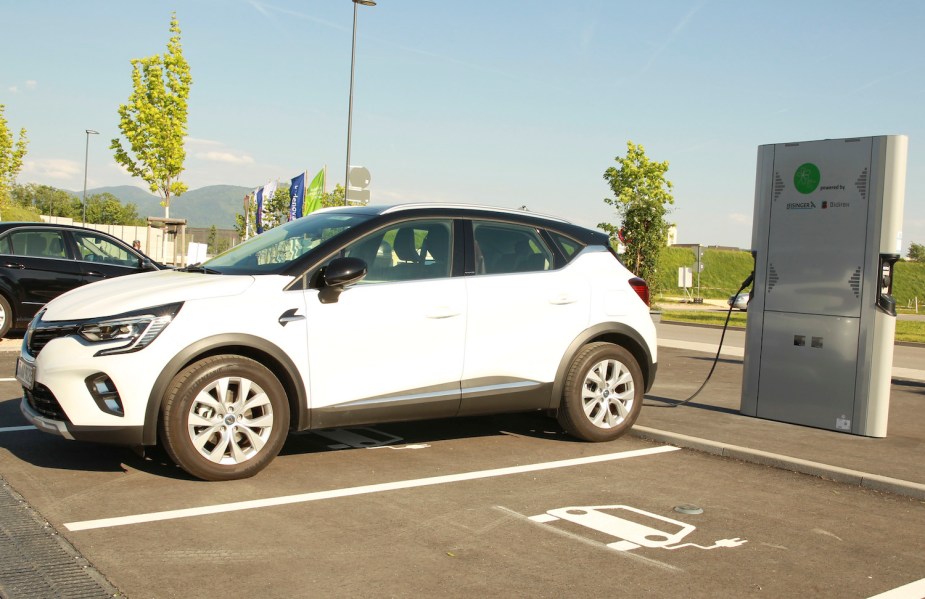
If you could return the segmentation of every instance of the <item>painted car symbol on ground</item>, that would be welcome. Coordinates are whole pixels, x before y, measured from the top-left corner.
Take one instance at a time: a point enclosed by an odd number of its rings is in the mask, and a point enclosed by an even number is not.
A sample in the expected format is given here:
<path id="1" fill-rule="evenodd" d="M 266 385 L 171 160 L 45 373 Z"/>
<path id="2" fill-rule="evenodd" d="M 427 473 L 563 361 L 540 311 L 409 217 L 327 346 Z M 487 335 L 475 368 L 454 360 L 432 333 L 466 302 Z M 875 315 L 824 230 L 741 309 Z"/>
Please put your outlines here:
<path id="1" fill-rule="evenodd" d="M 577 506 L 558 508 L 530 518 L 534 522 L 545 524 L 559 520 L 565 520 L 620 539 L 605 546 L 618 551 L 630 551 L 640 547 L 659 548 L 672 550 L 687 547 L 694 547 L 707 550 L 723 547 L 737 547 L 748 541 L 737 538 L 716 540 L 713 545 L 705 546 L 692 543 L 678 543 L 695 530 L 695 526 L 625 505 L 606 505 L 604 506 Z M 643 524 L 647 520 L 651 525 Z"/>

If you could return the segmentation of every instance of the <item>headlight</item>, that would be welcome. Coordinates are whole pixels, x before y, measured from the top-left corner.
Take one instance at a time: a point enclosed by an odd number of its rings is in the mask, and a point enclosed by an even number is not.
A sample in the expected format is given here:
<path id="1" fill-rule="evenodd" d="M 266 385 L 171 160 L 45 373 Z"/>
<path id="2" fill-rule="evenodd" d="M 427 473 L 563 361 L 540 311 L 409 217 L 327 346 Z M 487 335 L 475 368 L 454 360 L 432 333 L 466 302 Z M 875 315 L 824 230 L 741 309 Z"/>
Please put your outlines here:
<path id="1" fill-rule="evenodd" d="M 115 347 L 110 347 L 101 350 L 94 355 L 99 356 L 139 351 L 149 345 L 170 324 L 183 304 L 177 303 L 121 315 L 86 321 L 80 325 L 77 332 L 82 338 L 91 343 L 99 343 L 119 341 L 126 342 Z"/>

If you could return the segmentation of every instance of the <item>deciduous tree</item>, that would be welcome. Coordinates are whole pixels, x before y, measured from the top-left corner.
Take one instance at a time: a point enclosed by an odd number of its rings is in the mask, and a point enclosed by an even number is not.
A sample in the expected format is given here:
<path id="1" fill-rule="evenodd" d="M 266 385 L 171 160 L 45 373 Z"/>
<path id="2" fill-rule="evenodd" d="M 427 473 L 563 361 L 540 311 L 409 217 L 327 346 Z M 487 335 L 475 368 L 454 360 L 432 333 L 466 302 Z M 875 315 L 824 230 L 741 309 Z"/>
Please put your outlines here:
<path id="1" fill-rule="evenodd" d="M 15 182 L 16 177 L 23 166 L 23 159 L 26 153 L 28 142 L 25 128 L 20 129 L 18 141 L 14 143 L 13 136 L 8 127 L 7 121 L 4 116 L 5 106 L 0 103 L 0 203 L 7 203 L 10 199 L 10 194 Z"/>
<path id="2" fill-rule="evenodd" d="M 50 216 L 72 217 L 80 215 L 79 198 L 77 213 L 73 212 L 73 203 L 77 197 L 65 191 L 50 186 L 31 183 L 26 185 L 17 185 L 13 187 L 12 197 L 15 204 L 25 207 L 34 208 L 38 213 Z"/>
<path id="3" fill-rule="evenodd" d="M 119 199 L 109 192 L 98 194 L 94 194 L 87 197 L 86 213 L 88 222 L 100 224 L 107 224 L 131 226 L 146 226 L 146 220 L 140 217 L 137 212 L 137 206 L 132 203 L 123 205 Z M 81 208 L 80 200 L 75 198 L 75 213 L 79 215 Z"/>
<path id="4" fill-rule="evenodd" d="M 925 245 L 919 244 L 912 241 L 909 246 L 907 256 L 909 260 L 920 262 L 925 262 Z"/>
<path id="5" fill-rule="evenodd" d="M 152 193 L 160 195 L 167 219 L 172 198 L 181 195 L 188 187 L 178 179 L 184 169 L 185 154 L 184 141 L 187 132 L 188 98 L 192 81 L 189 66 L 182 53 L 179 24 L 174 12 L 170 24 L 171 37 L 165 54 L 132 60 L 132 91 L 127 103 L 119 106 L 120 128 L 129 145 L 127 150 L 119 139 L 113 139 L 111 145 L 116 161 L 127 169 L 131 175 L 147 182 Z"/>
<path id="6" fill-rule="evenodd" d="M 626 249 L 624 260 L 628 267 L 654 287 L 660 253 L 666 245 L 670 225 L 665 218 L 673 201 L 672 184 L 666 177 L 669 166 L 669 162 L 654 162 L 647 157 L 643 146 L 628 140 L 626 157 L 615 157 L 617 165 L 608 168 L 603 175 L 615 197 L 603 199 L 605 203 L 615 208 L 621 224 L 600 223 L 598 227 L 608 232 L 613 242 L 622 241 Z"/>

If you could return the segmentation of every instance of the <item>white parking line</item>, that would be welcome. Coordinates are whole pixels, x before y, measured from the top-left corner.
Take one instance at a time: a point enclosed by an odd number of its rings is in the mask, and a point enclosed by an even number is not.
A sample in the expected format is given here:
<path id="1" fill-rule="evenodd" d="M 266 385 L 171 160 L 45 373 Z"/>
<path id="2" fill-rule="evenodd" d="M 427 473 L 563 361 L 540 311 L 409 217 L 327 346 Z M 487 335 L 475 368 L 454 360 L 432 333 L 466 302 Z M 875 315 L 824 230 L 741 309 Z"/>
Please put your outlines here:
<path id="1" fill-rule="evenodd" d="M 925 596 L 925 579 L 922 579 L 908 584 L 877 595 L 869 599 L 920 599 Z"/>
<path id="2" fill-rule="evenodd" d="M 526 465 L 417 479 L 392 482 L 286 496 L 174 510 L 67 523 L 63 525 L 70 531 L 79 531 L 191 517 L 330 499 L 444 484 L 590 464 L 677 451 L 679 448 L 671 446 L 661 446 L 652 448 Z"/>
<path id="3" fill-rule="evenodd" d="M 9 432 L 23 431 L 28 430 L 33 430 L 36 428 L 31 425 L 27 425 L 23 426 L 5 427 L 0 427 L 0 433 Z"/>

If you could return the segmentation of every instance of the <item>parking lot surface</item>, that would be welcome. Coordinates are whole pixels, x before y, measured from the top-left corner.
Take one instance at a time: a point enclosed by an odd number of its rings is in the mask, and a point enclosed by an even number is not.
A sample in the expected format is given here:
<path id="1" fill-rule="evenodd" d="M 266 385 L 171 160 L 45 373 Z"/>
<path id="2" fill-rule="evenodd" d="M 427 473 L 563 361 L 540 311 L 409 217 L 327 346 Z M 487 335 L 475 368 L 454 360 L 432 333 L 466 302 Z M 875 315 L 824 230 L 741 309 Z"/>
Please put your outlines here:
<path id="1" fill-rule="evenodd" d="M 925 387 L 894 382 L 890 438 L 874 440 L 741 417 L 735 413 L 742 361 L 725 358 L 695 406 L 664 407 L 696 390 L 711 363 L 705 353 L 679 348 L 661 350 L 659 377 L 641 416 L 637 433 L 605 445 L 576 442 L 563 433 L 554 419 L 535 414 L 398 424 L 290 436 L 279 458 L 254 479 L 219 483 L 195 481 L 157 454 L 143 458 L 126 449 L 70 442 L 24 427 L 13 370 L 13 353 L 0 353 L 0 473 L 18 501 L 0 507 L 0 513 L 29 509 L 44 538 L 64 537 L 72 564 L 87 572 L 102 596 L 114 591 L 129 597 L 294 596 L 496 596 L 871 597 L 892 591 L 894 597 L 922 597 L 925 574 L 925 502 L 915 496 L 916 473 L 922 474 L 919 427 L 894 421 L 925 413 Z M 764 452 L 881 476 L 909 484 L 895 493 L 758 464 L 642 438 L 647 430 L 740 447 L 760 446 Z M 9 575 L 0 574 L 0 596 L 48 596 L 11 584 Z M 877 454 L 885 451 L 902 463 L 890 469 Z"/>

